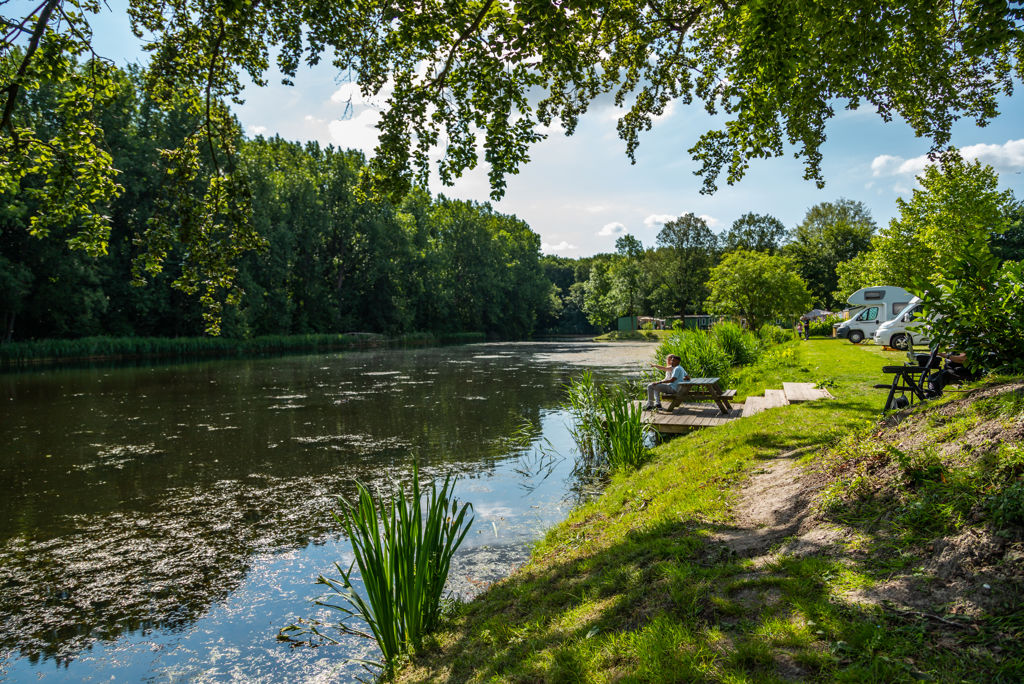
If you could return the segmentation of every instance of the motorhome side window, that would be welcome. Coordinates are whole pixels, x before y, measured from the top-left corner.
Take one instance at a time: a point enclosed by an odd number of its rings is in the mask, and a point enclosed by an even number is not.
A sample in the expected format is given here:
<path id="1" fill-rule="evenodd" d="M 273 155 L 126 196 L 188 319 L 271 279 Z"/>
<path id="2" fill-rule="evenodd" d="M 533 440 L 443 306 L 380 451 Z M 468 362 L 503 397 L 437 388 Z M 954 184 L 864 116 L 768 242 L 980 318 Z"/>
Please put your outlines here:
<path id="1" fill-rule="evenodd" d="M 893 317 L 897 315 L 906 308 L 909 302 L 897 302 L 893 304 L 892 313 Z"/>
<path id="2" fill-rule="evenodd" d="M 878 307 L 869 307 L 862 312 L 857 318 L 856 320 L 863 321 L 872 321 L 877 319 L 878 311 Z"/>

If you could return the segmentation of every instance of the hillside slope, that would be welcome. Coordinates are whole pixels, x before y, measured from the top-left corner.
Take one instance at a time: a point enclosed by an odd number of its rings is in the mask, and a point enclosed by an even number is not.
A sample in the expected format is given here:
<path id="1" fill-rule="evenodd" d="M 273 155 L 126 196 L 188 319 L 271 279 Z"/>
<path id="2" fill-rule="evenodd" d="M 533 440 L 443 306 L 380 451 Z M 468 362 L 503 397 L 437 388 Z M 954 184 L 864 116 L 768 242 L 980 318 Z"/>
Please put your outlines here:
<path id="1" fill-rule="evenodd" d="M 758 370 L 766 387 L 784 380 L 826 383 L 836 399 L 786 407 L 679 438 L 657 448 L 655 460 L 636 474 L 615 478 L 601 498 L 577 509 L 538 544 L 530 563 L 454 614 L 429 651 L 408 664 L 398 678 L 403 681 L 918 681 L 1018 681 L 1024 676 L 1021 601 L 1024 591 L 1022 562 L 1024 378 L 993 379 L 880 424 L 878 413 L 885 394 L 869 387 L 880 379 L 880 367 L 896 358 L 879 351 L 826 340 L 801 345 Z"/>

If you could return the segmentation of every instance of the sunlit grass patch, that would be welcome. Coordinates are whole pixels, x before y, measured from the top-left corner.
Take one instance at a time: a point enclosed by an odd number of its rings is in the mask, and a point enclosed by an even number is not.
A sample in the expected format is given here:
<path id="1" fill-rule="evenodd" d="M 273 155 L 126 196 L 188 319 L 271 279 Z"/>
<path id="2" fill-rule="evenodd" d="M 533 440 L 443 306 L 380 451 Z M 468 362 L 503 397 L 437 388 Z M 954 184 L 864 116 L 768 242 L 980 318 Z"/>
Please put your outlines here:
<path id="1" fill-rule="evenodd" d="M 789 406 L 674 439 L 654 448 L 651 461 L 634 473 L 613 475 L 603 496 L 580 507 L 537 544 L 531 564 L 467 608 L 451 628 L 458 636 L 438 659 L 415 662 L 408 679 L 431 682 L 437 661 L 451 666 L 443 680 L 512 682 L 527 681 L 852 681 L 979 680 L 981 673 L 1010 680 L 1022 663 L 994 650 L 969 660 L 967 634 L 944 635 L 930 618 L 853 601 L 851 595 L 880 586 L 893 572 L 913 572 L 922 565 L 921 544 L 932 535 L 958 530 L 984 500 L 1004 507 L 1008 520 L 1024 509 L 1024 487 L 1019 508 L 1013 482 L 1024 470 L 1024 454 L 1007 445 L 990 453 L 973 470 L 958 467 L 937 449 L 891 447 L 875 441 L 884 393 L 871 387 L 882 380 L 881 366 L 901 362 L 902 355 L 829 340 L 792 344 L 793 364 L 778 362 L 748 386 L 757 393 L 785 382 L 826 379 L 834 399 Z M 717 537 L 725 527 L 736 528 L 743 520 L 734 510 L 742 483 L 783 454 L 798 455 L 802 465 L 817 464 L 828 484 L 819 500 L 838 536 L 834 547 L 800 556 L 786 554 L 787 539 L 755 560 L 737 558 Z M 516 625 L 514 644 L 494 645 L 476 637 L 482 624 L 493 630 L 497 620 Z M 955 418 L 935 427 L 961 431 L 968 422 Z M 1004 616 L 998 629 L 1021 632 Z"/>

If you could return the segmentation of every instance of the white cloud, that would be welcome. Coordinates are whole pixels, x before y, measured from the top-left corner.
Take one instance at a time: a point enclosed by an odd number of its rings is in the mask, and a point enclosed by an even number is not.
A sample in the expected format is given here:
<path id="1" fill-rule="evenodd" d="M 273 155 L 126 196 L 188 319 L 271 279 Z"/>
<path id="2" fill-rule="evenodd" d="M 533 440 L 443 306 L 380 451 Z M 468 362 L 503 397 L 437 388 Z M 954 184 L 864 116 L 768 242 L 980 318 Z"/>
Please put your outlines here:
<path id="1" fill-rule="evenodd" d="M 256 125 L 250 125 L 246 128 L 249 132 L 255 135 L 266 135 L 269 130 L 266 126 Z"/>
<path id="2" fill-rule="evenodd" d="M 967 160 L 978 160 L 985 164 L 990 165 L 998 171 L 1006 172 L 1024 168 L 1024 139 L 1006 141 L 1004 144 L 977 144 L 960 148 L 960 155 Z M 934 163 L 926 154 L 908 159 L 891 155 L 879 155 L 872 160 L 871 167 L 873 177 L 907 175 L 918 175 Z"/>
<path id="3" fill-rule="evenodd" d="M 721 221 L 717 218 L 706 214 L 702 214 L 698 216 L 706 223 L 709 228 L 716 228 L 721 225 Z"/>
<path id="4" fill-rule="evenodd" d="M 369 109 L 362 112 L 357 116 L 347 119 L 330 121 L 327 125 L 330 135 L 331 142 L 342 148 L 349 148 L 361 150 L 367 155 L 371 155 L 377 143 L 379 133 L 375 127 L 380 115 L 377 111 Z"/>
<path id="5" fill-rule="evenodd" d="M 607 211 L 609 208 L 603 205 L 591 205 L 585 207 L 584 210 L 588 213 L 601 213 Z"/>
<path id="6" fill-rule="evenodd" d="M 626 232 L 626 228 L 624 224 L 617 222 L 612 222 L 603 226 L 597 234 L 599 236 L 610 236 L 622 234 Z"/>
<path id="7" fill-rule="evenodd" d="M 1001 171 L 1007 171 L 1024 168 L 1024 139 L 1008 141 L 1002 145 L 984 144 L 979 144 L 965 147 L 960 150 L 963 157 L 969 159 L 978 159 L 984 164 L 988 164 Z"/>
<path id="8" fill-rule="evenodd" d="M 888 155 L 879 155 L 871 162 L 872 175 L 876 177 L 893 174 L 903 160 L 899 157 Z"/>
<path id="9" fill-rule="evenodd" d="M 541 251 L 546 253 L 555 252 L 560 252 L 574 250 L 578 249 L 578 247 L 563 240 L 562 242 L 554 245 L 542 242 Z"/>
<path id="10" fill-rule="evenodd" d="M 334 91 L 330 97 L 330 102 L 337 104 L 346 104 L 350 103 L 352 107 L 375 107 L 382 106 L 393 91 L 393 86 L 390 81 L 385 84 L 377 95 L 368 97 L 363 95 L 357 83 L 349 82 L 341 84 L 338 89 Z"/>
<path id="11" fill-rule="evenodd" d="M 663 225 L 668 222 L 673 220 L 678 217 L 667 214 L 651 214 L 646 217 L 643 222 L 646 227 L 652 229 Z"/>

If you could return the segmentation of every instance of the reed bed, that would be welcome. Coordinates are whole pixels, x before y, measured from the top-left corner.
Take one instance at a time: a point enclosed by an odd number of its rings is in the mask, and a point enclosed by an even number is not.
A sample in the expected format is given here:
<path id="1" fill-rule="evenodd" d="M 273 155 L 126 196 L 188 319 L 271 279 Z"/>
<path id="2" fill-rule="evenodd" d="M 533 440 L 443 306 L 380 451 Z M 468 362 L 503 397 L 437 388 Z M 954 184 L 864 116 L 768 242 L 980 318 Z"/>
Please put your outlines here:
<path id="1" fill-rule="evenodd" d="M 319 576 L 317 583 L 325 586 L 331 598 L 318 600 L 317 604 L 340 612 L 343 616 L 336 626 L 341 632 L 375 640 L 381 651 L 382 661 L 357 661 L 380 667 L 387 674 L 406 653 L 422 651 L 425 636 L 437 628 L 441 614 L 443 593 L 453 556 L 469 531 L 473 519 L 466 516 L 473 509 L 470 503 L 459 504 L 453 494 L 455 479 L 447 476 L 439 490 L 433 482 L 427 497 L 420 487 L 418 469 L 414 467 L 411 491 L 407 493 L 401 488 L 389 498 L 377 497 L 362 483 L 357 483 L 358 498 L 354 503 L 342 500 L 340 513 L 335 515 L 352 544 L 355 559 L 347 570 L 335 562 L 338 578 Z M 294 625 L 282 630 L 285 639 L 307 630 Z M 328 640 L 337 641 L 315 626 L 308 631 Z M 349 624 L 352 619 L 365 623 L 369 632 L 359 629 Z"/>
<path id="2" fill-rule="evenodd" d="M 589 472 L 605 470 L 619 472 L 634 470 L 642 465 L 648 458 L 647 438 L 649 434 L 649 427 L 643 423 L 641 407 L 633 402 L 629 393 L 622 386 L 605 387 L 597 386 L 590 371 L 586 371 L 571 380 L 567 387 L 565 407 L 569 410 L 572 420 L 570 431 L 578 450 L 580 459 L 577 468 Z"/>
<path id="3" fill-rule="evenodd" d="M 486 339 L 484 333 L 450 333 L 446 334 L 414 333 L 393 337 L 372 333 L 347 333 L 341 334 L 279 335 L 240 339 L 208 337 L 174 338 L 144 337 L 96 337 L 62 340 L 46 340 L 0 344 L 0 367 L 11 367 L 44 363 L 170 357 L 238 356 L 307 351 L 321 351 L 396 345 L 403 346 L 481 342 Z"/>

